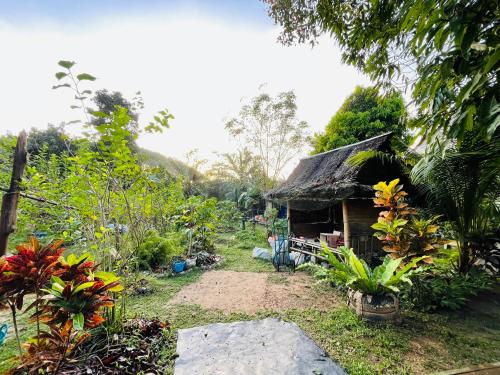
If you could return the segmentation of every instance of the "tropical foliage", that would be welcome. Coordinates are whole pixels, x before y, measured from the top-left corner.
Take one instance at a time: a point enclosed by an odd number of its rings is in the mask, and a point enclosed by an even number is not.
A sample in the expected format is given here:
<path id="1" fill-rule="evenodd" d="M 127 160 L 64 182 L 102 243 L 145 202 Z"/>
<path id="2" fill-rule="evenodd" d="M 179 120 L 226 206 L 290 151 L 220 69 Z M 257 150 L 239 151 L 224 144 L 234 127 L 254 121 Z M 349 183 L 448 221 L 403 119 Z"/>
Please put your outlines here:
<path id="1" fill-rule="evenodd" d="M 168 265 L 174 256 L 181 256 L 186 252 L 182 245 L 182 238 L 180 233 L 176 232 L 167 233 L 165 237 L 161 237 L 157 231 L 152 229 L 148 231 L 142 243 L 138 246 L 136 254 L 139 270 L 155 270 L 162 266 Z"/>
<path id="2" fill-rule="evenodd" d="M 389 253 L 390 257 L 394 259 L 403 258 L 411 258 L 416 256 L 429 255 L 436 252 L 439 247 L 441 247 L 444 242 L 438 233 L 439 227 L 435 224 L 439 216 L 434 216 L 428 219 L 421 218 L 416 209 L 410 207 L 405 199 L 408 194 L 403 189 L 403 185 L 399 185 L 399 179 L 395 179 L 388 183 L 384 182 L 380 182 L 374 186 L 375 192 L 374 202 L 376 207 L 385 209 L 379 213 L 379 217 L 377 222 L 371 226 L 377 231 L 374 235 L 384 243 L 383 250 Z M 422 259 L 426 262 L 432 262 L 432 257 L 426 257 Z"/>
<path id="3" fill-rule="evenodd" d="M 89 335 L 87 329 L 94 328 L 105 322 L 104 311 L 114 307 L 114 298 L 111 293 L 121 292 L 123 288 L 118 277 L 111 273 L 99 271 L 90 254 L 85 254 L 79 257 L 71 253 L 65 260 L 62 256 L 62 241 L 56 241 L 43 246 L 33 236 L 28 243 L 17 246 L 17 253 L 0 259 L 0 295 L 11 307 L 22 363 L 16 371 L 29 371 L 33 373 L 58 373 L 64 366 L 75 350 Z M 22 310 L 24 295 L 35 292 L 35 301 L 26 310 L 36 309 L 31 318 L 36 322 L 36 335 L 25 344 L 25 352 L 21 348 L 16 321 L 16 310 Z M 40 323 L 46 324 L 48 330 L 41 329 Z"/>
<path id="4" fill-rule="evenodd" d="M 413 171 L 412 176 L 415 183 L 420 184 L 432 210 L 438 213 L 449 222 L 452 237 L 456 240 L 460 255 L 457 266 L 461 273 L 466 273 L 479 258 L 483 259 L 493 272 L 498 272 L 500 261 L 500 256 L 494 245 L 499 239 L 500 212 L 500 136 L 496 135 L 490 142 L 476 141 L 470 138 L 450 148 L 439 147 L 425 156 L 416 166 Z"/>
<path id="5" fill-rule="evenodd" d="M 360 69 L 376 82 L 388 83 L 399 81 L 410 87 L 420 116 L 419 127 L 428 140 L 435 141 L 441 134 L 450 139 L 463 140 L 467 130 L 473 129 L 478 138 L 489 139 L 494 135 L 499 123 L 498 99 L 499 85 L 497 73 L 500 62 L 498 27 L 498 7 L 496 2 L 455 0 L 451 1 L 395 0 L 380 2 L 361 1 L 353 2 L 321 0 L 317 1 L 264 0 L 269 4 L 269 15 L 284 28 L 279 40 L 286 44 L 309 42 L 315 43 L 320 35 L 325 34 L 332 36 L 342 49 L 342 60 Z"/>
<path id="6" fill-rule="evenodd" d="M 412 261 L 401 267 L 403 259 L 401 258 L 396 259 L 386 256 L 382 264 L 371 269 L 364 260 L 358 259 L 353 250 L 345 247 L 339 247 L 342 259 L 341 261 L 323 242 L 323 253 L 331 267 L 328 271 L 330 277 L 332 281 L 338 284 L 347 286 L 354 290 L 373 295 L 389 292 L 400 292 L 399 286 L 404 283 L 411 284 L 410 276 L 416 271 L 415 267 L 418 262 L 426 257 L 414 258 Z"/>
<path id="7" fill-rule="evenodd" d="M 491 289 L 494 284 L 494 278 L 486 272 L 477 268 L 470 269 L 468 273 L 464 275 L 460 274 L 456 270 L 448 268 L 443 270 L 435 267 L 428 269 L 413 276 L 413 286 L 404 290 L 402 294 L 402 300 L 411 308 L 416 310 L 430 312 L 444 309 L 457 310 L 463 308 L 470 299 L 482 292 Z"/>
<path id="8" fill-rule="evenodd" d="M 187 199 L 177 220 L 178 226 L 184 229 L 188 239 L 188 255 L 197 250 L 214 251 L 213 239 L 216 233 L 218 218 L 216 209 L 217 207 L 217 201 L 213 198 L 207 199 L 197 196 L 192 196 Z"/>
<path id="9" fill-rule="evenodd" d="M 406 109 L 401 94 L 396 91 L 391 91 L 384 95 L 380 94 L 378 89 L 374 87 L 365 88 L 358 86 L 352 94 L 346 99 L 341 107 L 335 114 L 327 125 L 324 133 L 316 133 L 313 139 L 313 154 L 319 153 L 367 139 L 388 132 L 392 132 L 394 147 L 397 151 L 405 149 L 404 144 L 408 141 L 407 128 Z"/>

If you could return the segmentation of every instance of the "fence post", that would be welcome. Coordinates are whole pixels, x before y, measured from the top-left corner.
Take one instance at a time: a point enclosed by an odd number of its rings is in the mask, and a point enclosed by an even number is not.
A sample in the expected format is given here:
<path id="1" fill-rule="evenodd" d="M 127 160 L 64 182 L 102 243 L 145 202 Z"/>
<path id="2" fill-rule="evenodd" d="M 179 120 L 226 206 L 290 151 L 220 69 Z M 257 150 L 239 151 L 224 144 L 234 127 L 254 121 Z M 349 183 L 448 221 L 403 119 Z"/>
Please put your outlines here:
<path id="1" fill-rule="evenodd" d="M 9 235 L 16 230 L 17 210 L 18 202 L 20 191 L 20 185 L 21 181 L 27 161 L 27 136 L 25 131 L 23 129 L 18 136 L 14 154 L 13 166 L 9 190 L 3 195 L 3 196 L 0 214 L 0 257 L 6 254 Z"/>

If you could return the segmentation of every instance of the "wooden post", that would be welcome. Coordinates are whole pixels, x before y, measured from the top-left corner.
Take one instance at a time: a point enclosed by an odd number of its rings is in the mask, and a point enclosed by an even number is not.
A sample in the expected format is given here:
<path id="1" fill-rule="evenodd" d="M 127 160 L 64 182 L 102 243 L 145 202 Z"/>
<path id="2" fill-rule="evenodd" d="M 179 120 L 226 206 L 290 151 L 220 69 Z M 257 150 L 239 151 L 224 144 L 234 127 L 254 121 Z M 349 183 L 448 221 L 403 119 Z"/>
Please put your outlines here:
<path id="1" fill-rule="evenodd" d="M 9 235 L 14 232 L 16 228 L 17 212 L 18 200 L 20 192 L 20 185 L 21 181 L 27 161 L 27 136 L 24 130 L 19 134 L 14 154 L 14 158 L 10 186 L 8 190 L 3 196 L 0 217 L 0 256 L 6 255 Z"/>
<path id="2" fill-rule="evenodd" d="M 288 231 L 288 235 L 292 234 L 291 233 L 291 228 L 292 230 L 291 223 L 291 210 L 289 201 L 287 201 L 287 217 Z"/>
<path id="3" fill-rule="evenodd" d="M 349 248 L 351 247 L 350 238 L 349 216 L 348 209 L 347 199 L 343 199 L 342 202 L 343 223 L 344 233 L 344 242 L 345 246 Z"/>

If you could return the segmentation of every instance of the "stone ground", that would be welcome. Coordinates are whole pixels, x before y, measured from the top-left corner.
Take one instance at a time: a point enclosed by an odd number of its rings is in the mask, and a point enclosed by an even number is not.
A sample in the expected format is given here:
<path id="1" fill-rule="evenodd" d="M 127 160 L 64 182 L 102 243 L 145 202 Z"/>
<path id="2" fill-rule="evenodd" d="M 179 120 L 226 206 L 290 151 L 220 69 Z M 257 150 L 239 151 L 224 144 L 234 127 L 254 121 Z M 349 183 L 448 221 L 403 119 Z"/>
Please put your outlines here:
<path id="1" fill-rule="evenodd" d="M 320 286 L 315 284 L 314 278 L 301 272 L 293 274 L 283 273 L 264 273 L 242 272 L 216 270 L 204 273 L 198 282 L 188 285 L 181 289 L 179 293 L 170 300 L 169 304 L 196 304 L 208 309 L 217 309 L 225 313 L 242 312 L 249 314 L 253 314 L 259 311 L 268 310 L 280 312 L 295 309 L 300 310 L 308 308 L 314 308 L 325 311 L 341 304 L 338 297 L 330 291 L 323 290 Z"/>

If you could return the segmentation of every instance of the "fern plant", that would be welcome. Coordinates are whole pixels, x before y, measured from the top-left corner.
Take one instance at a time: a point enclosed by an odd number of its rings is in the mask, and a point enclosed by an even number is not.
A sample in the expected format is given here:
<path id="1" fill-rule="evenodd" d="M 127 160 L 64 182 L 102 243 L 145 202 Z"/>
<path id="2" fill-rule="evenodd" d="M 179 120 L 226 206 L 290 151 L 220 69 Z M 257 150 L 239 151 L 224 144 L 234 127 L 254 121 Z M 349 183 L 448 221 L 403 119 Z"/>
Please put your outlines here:
<path id="1" fill-rule="evenodd" d="M 399 292 L 399 286 L 403 283 L 412 284 L 410 276 L 420 268 L 414 268 L 418 262 L 426 258 L 426 256 L 415 258 L 410 262 L 401 267 L 402 258 L 393 259 L 386 255 L 382 264 L 372 269 L 368 265 L 364 260 L 358 258 L 352 249 L 345 247 L 339 247 L 343 259 L 339 259 L 323 242 L 323 256 L 326 258 L 330 265 L 329 273 L 332 280 L 338 284 L 344 285 L 362 293 L 374 295 L 392 292 Z"/>

